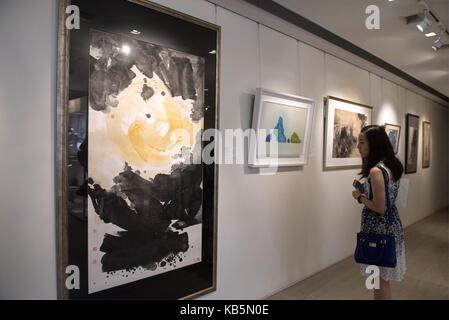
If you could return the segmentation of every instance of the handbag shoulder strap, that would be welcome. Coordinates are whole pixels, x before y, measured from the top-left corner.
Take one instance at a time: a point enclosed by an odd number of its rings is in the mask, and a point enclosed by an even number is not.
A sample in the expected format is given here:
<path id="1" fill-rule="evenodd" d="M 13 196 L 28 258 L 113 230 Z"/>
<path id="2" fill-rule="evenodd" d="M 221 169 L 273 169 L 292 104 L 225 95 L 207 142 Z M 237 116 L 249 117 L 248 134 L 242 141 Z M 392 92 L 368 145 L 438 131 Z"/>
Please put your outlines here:
<path id="1" fill-rule="evenodd" d="M 387 171 L 382 164 L 379 163 L 376 167 L 380 168 L 383 174 L 384 180 L 385 190 L 385 194 L 387 206 L 387 218 L 391 225 L 391 216 L 392 206 L 389 194 L 389 175 Z"/>

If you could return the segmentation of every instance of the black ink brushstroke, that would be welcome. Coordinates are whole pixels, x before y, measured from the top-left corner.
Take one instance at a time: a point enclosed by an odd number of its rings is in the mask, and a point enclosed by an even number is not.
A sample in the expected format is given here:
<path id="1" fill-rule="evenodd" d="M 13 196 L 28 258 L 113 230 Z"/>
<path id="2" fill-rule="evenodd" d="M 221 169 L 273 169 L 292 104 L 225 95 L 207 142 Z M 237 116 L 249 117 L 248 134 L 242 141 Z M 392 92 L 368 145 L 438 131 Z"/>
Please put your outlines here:
<path id="1" fill-rule="evenodd" d="M 191 117 L 193 121 L 197 121 L 204 117 L 204 95 L 205 87 L 204 82 L 205 68 L 205 64 L 203 60 L 202 63 L 198 63 L 196 67 L 197 68 L 194 72 L 195 76 L 194 79 L 195 83 L 195 87 L 197 91 L 197 95 L 194 104 L 192 112 Z"/>
<path id="2" fill-rule="evenodd" d="M 191 116 L 193 121 L 198 121 L 203 117 L 204 93 L 204 58 L 190 59 L 189 55 L 153 44 L 92 30 L 91 47 L 98 49 L 102 56 L 98 60 L 91 57 L 90 64 L 89 95 L 91 107 L 97 111 L 107 110 L 108 106 L 115 107 L 118 103 L 112 99 L 129 86 L 136 75 L 131 69 L 135 65 L 139 71 L 149 78 L 153 78 L 155 72 L 169 90 L 172 97 L 180 96 L 184 99 L 192 99 L 194 104 Z M 125 42 L 130 48 L 130 54 L 125 54 L 119 50 Z M 143 91 L 142 96 L 146 101 L 150 95 Z"/>
<path id="3" fill-rule="evenodd" d="M 141 95 L 144 101 L 146 101 L 150 99 L 154 94 L 154 90 L 146 84 L 144 84 L 142 90 Z"/>
<path id="4" fill-rule="evenodd" d="M 188 250 L 189 246 L 188 233 L 182 232 L 183 228 L 200 223 L 195 217 L 200 210 L 202 201 L 202 168 L 200 164 L 178 165 L 172 169 L 171 174 L 157 174 L 154 179 L 146 180 L 126 164 L 124 171 L 114 178 L 114 185 L 109 191 L 94 183 L 93 179 L 89 179 L 88 193 L 91 198 L 95 211 L 105 223 L 111 223 L 125 230 L 117 235 L 105 234 L 100 250 L 106 254 L 101 259 L 103 272 L 134 268 L 140 266 L 153 266 L 172 256 L 176 256 Z M 173 231 L 169 226 L 173 220 L 177 220 L 172 227 L 181 231 Z M 133 205 L 130 207 L 126 199 Z"/>
<path id="5" fill-rule="evenodd" d="M 154 265 L 157 269 L 157 263 L 161 261 L 171 254 L 176 256 L 181 252 L 186 252 L 188 249 L 188 233 L 183 233 L 167 232 L 162 237 L 154 238 L 150 238 L 144 233 L 123 232 L 120 237 L 107 234 L 105 236 L 100 250 L 106 253 L 102 259 L 102 269 L 104 272 L 115 271 L 124 269 L 129 270 L 138 266 L 143 266 L 155 270 Z"/>

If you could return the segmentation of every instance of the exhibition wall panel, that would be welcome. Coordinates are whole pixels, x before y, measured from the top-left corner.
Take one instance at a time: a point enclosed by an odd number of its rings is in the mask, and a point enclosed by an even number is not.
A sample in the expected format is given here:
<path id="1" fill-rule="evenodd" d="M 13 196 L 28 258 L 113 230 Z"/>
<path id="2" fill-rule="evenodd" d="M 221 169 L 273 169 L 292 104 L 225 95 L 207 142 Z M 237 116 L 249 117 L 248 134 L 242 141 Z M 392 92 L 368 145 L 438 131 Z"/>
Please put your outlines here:
<path id="1" fill-rule="evenodd" d="M 230 212 L 218 218 L 218 262 L 217 284 L 221 284 L 217 292 L 204 298 L 221 298 L 232 297 L 236 299 L 240 299 L 257 296 L 266 289 L 266 283 L 262 283 L 259 277 L 269 278 L 271 259 L 264 259 L 264 239 L 270 236 L 270 224 L 266 224 L 266 218 L 264 207 L 267 203 L 258 203 L 253 201 L 251 186 L 255 184 L 256 177 L 245 175 L 246 179 L 235 179 L 244 176 L 244 168 L 240 166 L 225 165 L 219 175 L 219 183 L 226 191 L 219 195 L 218 204 L 218 212 Z M 250 20 L 244 19 L 228 11 L 217 9 L 217 23 L 222 26 L 222 66 L 227 66 L 221 69 L 221 95 L 220 102 L 225 111 L 220 113 L 220 128 L 249 129 L 251 122 L 251 112 L 255 88 L 260 85 L 258 25 Z M 247 283 L 245 290 L 236 289 L 235 283 Z M 257 266 L 258 272 L 254 273 L 248 266 Z M 221 228 L 221 224 L 231 226 L 233 228 Z M 263 244 L 260 246 L 253 246 L 258 242 Z M 247 191 L 242 195 L 242 189 Z"/>
<path id="2" fill-rule="evenodd" d="M 332 55 L 327 54 L 325 55 L 326 77 L 326 95 L 329 95 L 362 104 L 369 105 L 370 101 L 369 72 L 366 71 L 355 66 Z"/>
<path id="3" fill-rule="evenodd" d="M 323 118 L 324 114 L 323 103 L 323 93 L 325 89 L 325 56 L 323 52 L 298 41 L 299 49 L 299 53 L 300 95 L 315 99 L 316 105 L 314 122 L 311 141 L 312 141 L 308 166 L 303 172 L 298 184 L 303 185 L 302 194 L 308 195 L 309 199 L 304 202 L 303 199 L 304 195 L 301 195 L 301 208 L 307 204 L 307 209 L 303 210 L 301 216 L 303 223 L 300 229 L 300 233 L 305 235 L 297 244 L 297 250 L 302 252 L 304 259 L 299 260 L 301 267 L 297 271 L 301 273 L 301 277 L 306 277 L 314 273 L 321 268 L 322 265 L 330 264 L 335 257 L 331 247 L 323 247 L 317 239 L 327 239 L 327 241 L 332 241 L 330 238 L 334 236 L 332 226 L 337 219 L 330 209 L 330 203 L 326 201 L 320 201 L 324 192 L 328 192 L 332 189 L 327 183 L 328 178 L 324 178 L 324 175 L 329 176 L 329 172 L 325 172 L 322 177 L 323 141 L 324 123 Z M 303 184 L 304 180 L 313 181 L 313 187 L 317 192 L 313 192 L 311 189 L 312 184 Z M 321 209 L 321 203 L 327 202 L 326 208 Z"/>
<path id="4" fill-rule="evenodd" d="M 266 27 L 259 25 L 260 62 L 261 86 L 277 92 L 282 92 L 288 94 L 299 95 L 299 89 L 298 45 L 297 40 Z"/>
<path id="5" fill-rule="evenodd" d="M 215 15 L 216 6 L 208 1 L 202 0 L 190 0 L 186 1 L 172 0 L 154 0 L 153 3 L 159 4 L 172 9 L 182 12 L 211 23 L 216 23 L 216 13 Z"/>
<path id="6" fill-rule="evenodd" d="M 0 62 L 0 156 L 0 173 L 2 180 L 0 191 L 0 299 L 52 299 L 56 298 L 55 190 L 54 175 L 55 170 L 54 145 L 55 140 L 56 60 L 57 25 L 56 20 L 57 4 L 54 0 L 32 1 L 5 0 L 0 2 L 0 37 L 1 41 Z"/>

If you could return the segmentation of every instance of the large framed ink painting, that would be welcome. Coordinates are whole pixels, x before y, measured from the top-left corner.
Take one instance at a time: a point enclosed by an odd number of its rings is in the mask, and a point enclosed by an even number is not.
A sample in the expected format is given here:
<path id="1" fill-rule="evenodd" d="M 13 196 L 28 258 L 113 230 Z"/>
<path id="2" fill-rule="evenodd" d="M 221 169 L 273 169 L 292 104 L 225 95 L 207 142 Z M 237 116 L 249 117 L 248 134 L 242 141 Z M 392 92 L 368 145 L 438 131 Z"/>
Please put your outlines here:
<path id="1" fill-rule="evenodd" d="M 216 290 L 217 165 L 202 163 L 203 135 L 204 130 L 217 128 L 218 103 L 219 27 L 143 0 L 73 0 L 60 2 L 58 93 L 58 235 L 58 290 L 60 299 L 179 299 L 192 298 Z M 80 10 L 80 29 L 66 29 L 66 7 L 75 5 Z M 79 269 L 80 288 L 72 290 L 66 283 L 66 266 L 75 266 Z"/>
<path id="2" fill-rule="evenodd" d="M 358 141 L 358 137 L 363 127 L 371 125 L 372 113 L 372 107 L 330 96 L 325 99 L 325 128 L 324 169 L 335 169 L 360 167 L 362 164 L 361 157 L 357 147 Z"/>

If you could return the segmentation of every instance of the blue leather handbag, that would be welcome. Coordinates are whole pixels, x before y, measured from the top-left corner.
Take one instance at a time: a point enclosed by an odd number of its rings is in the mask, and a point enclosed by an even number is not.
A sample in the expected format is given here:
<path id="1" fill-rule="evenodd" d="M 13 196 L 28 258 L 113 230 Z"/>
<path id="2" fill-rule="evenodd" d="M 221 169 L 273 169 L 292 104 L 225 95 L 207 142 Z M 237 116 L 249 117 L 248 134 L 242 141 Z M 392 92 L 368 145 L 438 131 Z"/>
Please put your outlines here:
<path id="1" fill-rule="evenodd" d="M 359 232 L 357 235 L 357 242 L 354 257 L 356 262 L 364 264 L 371 265 L 394 268 L 396 265 L 396 245 L 394 236 L 388 235 Z M 381 168 L 384 177 L 387 205 L 387 219 L 389 228 L 391 228 L 391 222 L 392 208 L 388 194 L 388 174 L 383 167 Z"/>

